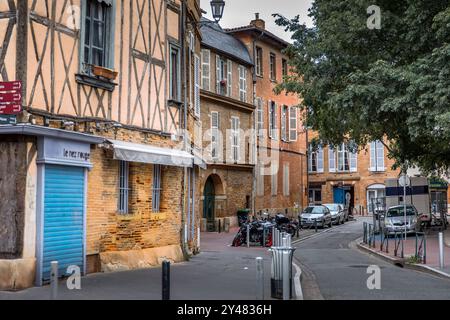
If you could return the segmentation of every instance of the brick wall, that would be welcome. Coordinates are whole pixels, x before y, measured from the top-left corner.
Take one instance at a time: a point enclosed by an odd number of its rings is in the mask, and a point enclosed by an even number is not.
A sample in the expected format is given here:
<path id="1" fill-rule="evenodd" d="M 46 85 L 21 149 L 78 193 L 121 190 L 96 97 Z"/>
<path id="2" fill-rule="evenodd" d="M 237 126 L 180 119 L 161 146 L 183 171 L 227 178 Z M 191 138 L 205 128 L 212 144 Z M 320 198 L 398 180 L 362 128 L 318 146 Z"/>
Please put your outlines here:
<path id="1" fill-rule="evenodd" d="M 95 148 L 92 152 L 92 160 L 94 167 L 88 177 L 88 200 L 87 237 L 88 255 L 111 251 L 122 251 L 144 249 L 180 244 L 181 216 L 181 201 L 183 174 L 183 169 L 172 167 L 163 167 L 162 174 L 161 213 L 152 213 L 152 177 L 153 165 L 130 163 L 130 209 L 128 215 L 122 215 L 118 213 L 119 162 L 112 159 L 112 153 L 101 148 Z"/>

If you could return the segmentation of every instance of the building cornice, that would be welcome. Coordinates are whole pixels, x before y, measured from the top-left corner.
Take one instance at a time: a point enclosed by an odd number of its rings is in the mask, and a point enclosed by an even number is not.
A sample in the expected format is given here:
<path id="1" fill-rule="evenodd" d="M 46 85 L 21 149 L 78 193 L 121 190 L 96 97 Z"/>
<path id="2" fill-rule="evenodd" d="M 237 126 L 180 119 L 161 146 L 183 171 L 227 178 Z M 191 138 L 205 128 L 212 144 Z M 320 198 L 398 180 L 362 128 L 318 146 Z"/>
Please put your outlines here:
<path id="1" fill-rule="evenodd" d="M 254 105 L 247 103 L 228 97 L 217 94 L 209 91 L 203 90 L 201 90 L 200 94 L 203 99 L 218 103 L 226 104 L 227 106 L 243 112 L 252 113 L 254 112 L 256 108 Z"/>

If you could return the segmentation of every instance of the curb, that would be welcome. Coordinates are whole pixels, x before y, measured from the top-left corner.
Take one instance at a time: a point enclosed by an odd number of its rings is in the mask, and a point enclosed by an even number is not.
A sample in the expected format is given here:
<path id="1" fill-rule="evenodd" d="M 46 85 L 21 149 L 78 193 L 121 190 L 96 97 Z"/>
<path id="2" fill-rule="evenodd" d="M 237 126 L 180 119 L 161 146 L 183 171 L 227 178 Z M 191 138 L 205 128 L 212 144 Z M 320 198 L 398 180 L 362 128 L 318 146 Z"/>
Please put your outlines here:
<path id="1" fill-rule="evenodd" d="M 394 258 L 385 254 L 362 245 L 361 240 L 363 239 L 359 239 L 355 241 L 355 242 L 358 249 L 366 252 L 377 257 L 394 265 L 400 265 L 404 268 L 416 271 L 422 272 L 442 278 L 450 280 L 450 275 L 442 271 L 432 267 L 426 265 L 420 264 L 411 264 L 406 262 L 406 259 Z"/>
<path id="2" fill-rule="evenodd" d="M 296 298 L 295 300 L 303 301 L 304 299 L 303 291 L 301 282 L 303 273 L 301 268 L 294 262 L 293 261 L 293 266 L 294 266 L 297 272 L 294 278 L 295 290 L 295 294 Z"/>

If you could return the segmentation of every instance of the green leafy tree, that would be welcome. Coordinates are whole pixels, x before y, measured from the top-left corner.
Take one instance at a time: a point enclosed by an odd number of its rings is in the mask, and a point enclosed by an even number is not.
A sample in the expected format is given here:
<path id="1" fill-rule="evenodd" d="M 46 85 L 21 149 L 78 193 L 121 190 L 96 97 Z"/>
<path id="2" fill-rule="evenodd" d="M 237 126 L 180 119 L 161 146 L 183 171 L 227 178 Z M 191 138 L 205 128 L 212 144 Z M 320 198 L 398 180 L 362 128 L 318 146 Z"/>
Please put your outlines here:
<path id="1" fill-rule="evenodd" d="M 342 1 L 326 0 L 316 0 L 310 10 L 310 15 L 316 23 L 312 29 L 299 22 L 299 16 L 290 19 L 274 14 L 277 23 L 293 33 L 293 44 L 285 51 L 290 59 L 291 74 L 275 89 L 279 92 L 298 93 L 303 99 L 303 106 L 307 126 L 318 132 L 321 144 L 338 144 L 348 139 L 363 147 L 370 141 L 386 139 L 390 157 L 396 160 L 396 167 L 408 167 L 417 166 L 427 172 L 444 172 L 450 169 L 450 0 L 346 0 Z M 381 29 L 369 29 L 367 23 L 369 16 L 367 10 L 372 4 L 381 7 Z"/>

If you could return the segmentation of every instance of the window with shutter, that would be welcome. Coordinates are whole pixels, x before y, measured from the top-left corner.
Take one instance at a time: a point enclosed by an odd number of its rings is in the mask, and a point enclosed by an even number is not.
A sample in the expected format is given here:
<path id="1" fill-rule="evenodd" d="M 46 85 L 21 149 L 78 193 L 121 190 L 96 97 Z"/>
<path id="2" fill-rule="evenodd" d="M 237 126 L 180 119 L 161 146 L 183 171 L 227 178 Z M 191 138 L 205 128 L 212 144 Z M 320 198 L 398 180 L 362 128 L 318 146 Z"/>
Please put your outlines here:
<path id="1" fill-rule="evenodd" d="M 219 148 L 218 150 L 219 144 L 219 113 L 217 112 L 212 112 L 211 115 L 211 156 L 213 160 L 217 160 L 219 157 Z"/>
<path id="2" fill-rule="evenodd" d="M 382 142 L 380 141 L 376 141 L 371 143 L 370 148 L 371 159 L 370 160 L 370 171 L 375 172 L 383 172 L 387 169 L 385 167 L 384 150 L 384 146 Z"/>
<path id="3" fill-rule="evenodd" d="M 283 106 L 282 111 L 281 127 L 281 131 L 282 137 L 281 136 L 282 141 L 287 142 L 288 142 L 288 124 L 287 122 L 289 117 L 288 112 L 288 108 L 287 106 Z"/>
<path id="4" fill-rule="evenodd" d="M 200 117 L 201 110 L 200 91 L 200 58 L 196 55 L 195 54 L 194 61 L 194 112 L 196 117 Z"/>
<path id="5" fill-rule="evenodd" d="M 240 95 L 239 97 L 240 101 L 245 102 L 247 101 L 247 71 L 245 67 L 243 66 L 239 66 L 239 91 Z"/>
<path id="6" fill-rule="evenodd" d="M 336 154 L 335 150 L 333 146 L 330 146 L 329 149 L 329 172 L 331 173 L 335 173 L 336 171 Z"/>
<path id="7" fill-rule="evenodd" d="M 232 97 L 232 77 L 233 79 L 232 72 L 233 64 L 231 60 L 227 60 L 227 96 Z"/>
<path id="8" fill-rule="evenodd" d="M 261 98 L 257 98 L 256 100 L 257 106 L 257 127 L 256 125 L 257 130 L 257 134 L 260 138 L 261 137 L 264 135 L 264 118 L 263 101 Z"/>
<path id="9" fill-rule="evenodd" d="M 317 172 L 320 173 L 324 173 L 324 152 L 323 148 L 319 148 L 319 150 L 317 152 Z"/>
<path id="10" fill-rule="evenodd" d="M 202 89 L 205 90 L 209 91 L 210 89 L 210 50 L 202 49 L 201 53 L 202 61 Z"/>
<path id="11" fill-rule="evenodd" d="M 216 92 L 217 94 L 221 94 L 222 90 L 221 89 L 221 82 L 223 79 L 222 75 L 221 62 L 219 55 L 216 55 Z"/>
<path id="12" fill-rule="evenodd" d="M 269 127 L 269 137 L 272 138 L 273 138 L 273 105 L 272 101 L 269 101 L 268 104 L 268 109 Z"/>
<path id="13" fill-rule="evenodd" d="M 232 158 L 235 163 L 239 162 L 240 160 L 240 119 L 237 117 L 232 117 L 232 128 L 231 132 L 232 138 Z"/>
<path id="14" fill-rule="evenodd" d="M 358 171 L 357 164 L 357 153 L 351 152 L 349 152 L 350 160 L 350 171 L 352 172 L 356 172 Z"/>
<path id="15" fill-rule="evenodd" d="M 290 110 L 289 130 L 290 136 L 289 135 L 289 140 L 293 142 L 296 142 L 298 138 L 298 109 L 295 107 L 291 107 Z"/>

